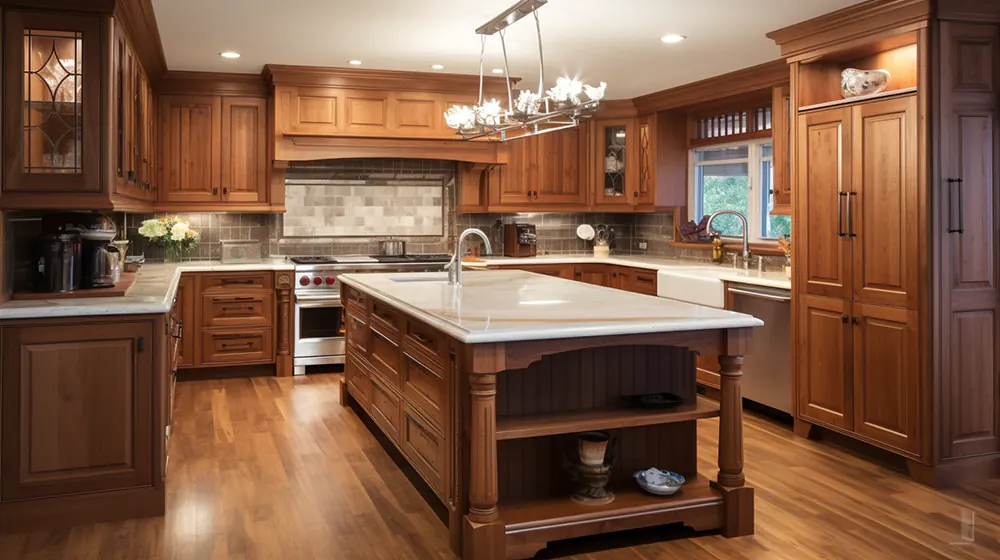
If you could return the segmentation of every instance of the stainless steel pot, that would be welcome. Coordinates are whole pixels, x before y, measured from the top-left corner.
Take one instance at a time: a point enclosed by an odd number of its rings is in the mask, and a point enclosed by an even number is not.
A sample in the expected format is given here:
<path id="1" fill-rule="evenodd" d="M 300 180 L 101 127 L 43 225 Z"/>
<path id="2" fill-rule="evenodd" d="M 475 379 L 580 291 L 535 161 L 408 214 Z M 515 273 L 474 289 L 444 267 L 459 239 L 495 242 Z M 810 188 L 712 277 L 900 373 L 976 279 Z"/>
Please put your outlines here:
<path id="1" fill-rule="evenodd" d="M 406 242 L 398 239 L 379 240 L 379 256 L 404 256 L 406 253 Z"/>

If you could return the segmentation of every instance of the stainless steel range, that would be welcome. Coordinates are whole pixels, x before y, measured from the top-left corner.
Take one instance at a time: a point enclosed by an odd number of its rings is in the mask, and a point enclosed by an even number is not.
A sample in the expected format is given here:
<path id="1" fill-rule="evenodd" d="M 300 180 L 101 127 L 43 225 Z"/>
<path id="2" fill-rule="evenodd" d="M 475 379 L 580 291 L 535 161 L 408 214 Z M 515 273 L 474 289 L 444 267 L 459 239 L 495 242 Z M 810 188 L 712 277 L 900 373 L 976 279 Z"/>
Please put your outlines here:
<path id="1" fill-rule="evenodd" d="M 339 275 L 372 272 L 411 272 L 440 271 L 449 261 L 452 256 L 441 254 L 432 255 L 325 257 L 290 257 L 289 260 L 295 264 L 294 375 L 306 374 L 306 366 L 344 363 L 346 346 L 344 305 L 341 301 Z"/>

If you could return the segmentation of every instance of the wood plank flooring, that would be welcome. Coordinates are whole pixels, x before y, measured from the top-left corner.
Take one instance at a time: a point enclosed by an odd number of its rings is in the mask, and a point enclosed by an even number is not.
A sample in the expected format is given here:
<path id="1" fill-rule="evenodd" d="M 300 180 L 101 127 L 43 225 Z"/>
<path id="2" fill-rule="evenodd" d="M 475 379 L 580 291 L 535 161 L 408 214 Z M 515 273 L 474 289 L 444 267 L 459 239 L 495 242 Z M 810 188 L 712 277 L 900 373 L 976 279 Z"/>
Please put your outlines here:
<path id="1" fill-rule="evenodd" d="M 429 505 L 356 416 L 338 404 L 338 375 L 320 375 L 285 379 L 265 378 L 215 380 L 179 383 L 167 484 L 167 516 L 0 537 L 0 558 L 5 559 L 344 559 L 450 559 L 447 530 Z M 795 437 L 787 427 L 748 414 L 745 427 L 747 480 L 756 490 L 756 535 L 732 540 L 709 534 L 687 539 L 685 531 L 658 529 L 557 544 L 539 556 L 594 560 L 679 559 L 863 559 L 1000 558 L 1000 479 L 948 492 L 937 492 L 829 445 Z M 700 421 L 701 472 L 714 475 L 718 420 Z M 962 541 L 960 521 L 963 509 L 975 512 L 975 541 Z"/>

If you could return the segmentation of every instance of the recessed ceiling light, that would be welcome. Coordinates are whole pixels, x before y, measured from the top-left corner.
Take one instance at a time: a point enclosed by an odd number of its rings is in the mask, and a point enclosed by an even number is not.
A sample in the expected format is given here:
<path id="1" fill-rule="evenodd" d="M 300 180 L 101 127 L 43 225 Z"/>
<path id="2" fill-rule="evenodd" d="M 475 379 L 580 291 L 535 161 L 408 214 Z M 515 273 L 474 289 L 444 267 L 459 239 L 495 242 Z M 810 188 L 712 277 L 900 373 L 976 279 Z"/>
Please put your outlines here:
<path id="1" fill-rule="evenodd" d="M 362 64 L 362 61 L 358 60 L 350 60 L 349 59 L 348 64 L 352 65 L 357 66 Z"/>
<path id="2" fill-rule="evenodd" d="M 492 69 L 492 73 L 495 74 L 504 74 L 504 70 L 500 68 L 494 68 L 496 69 Z"/>
<path id="3" fill-rule="evenodd" d="M 440 70 L 444 69 L 444 66 L 440 64 L 434 64 L 430 66 L 430 68 L 436 70 Z"/>
<path id="4" fill-rule="evenodd" d="M 237 52 L 231 51 L 227 51 L 219 53 L 220 56 L 227 59 L 237 59 L 241 57 L 241 54 Z"/>
<path id="5" fill-rule="evenodd" d="M 680 42 L 686 39 L 687 37 L 682 35 L 676 34 L 668 34 L 661 37 L 660 41 L 667 44 L 675 44 Z"/>

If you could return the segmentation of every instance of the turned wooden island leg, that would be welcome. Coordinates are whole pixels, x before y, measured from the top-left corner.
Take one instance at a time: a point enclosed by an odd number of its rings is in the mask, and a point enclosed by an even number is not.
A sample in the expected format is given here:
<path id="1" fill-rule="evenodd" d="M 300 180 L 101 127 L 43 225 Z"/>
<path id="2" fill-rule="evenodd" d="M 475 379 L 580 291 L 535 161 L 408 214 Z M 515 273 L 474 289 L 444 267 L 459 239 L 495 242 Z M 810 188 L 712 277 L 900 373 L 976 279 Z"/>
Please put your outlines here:
<path id="1" fill-rule="evenodd" d="M 722 532 L 724 536 L 730 537 L 754 534 L 753 488 L 745 488 L 742 418 L 742 397 L 740 385 L 742 374 L 743 356 L 719 356 L 721 369 L 719 455 L 718 463 L 719 469 L 717 482 L 712 485 L 722 493 L 725 501 L 725 518 Z"/>
<path id="2" fill-rule="evenodd" d="M 470 443 L 469 447 L 470 459 L 469 487 L 468 491 L 469 511 L 464 518 L 462 536 L 463 560 L 501 560 L 505 558 L 505 525 L 499 518 L 498 499 L 496 420 L 496 374 L 477 374 L 470 376 Z"/>

